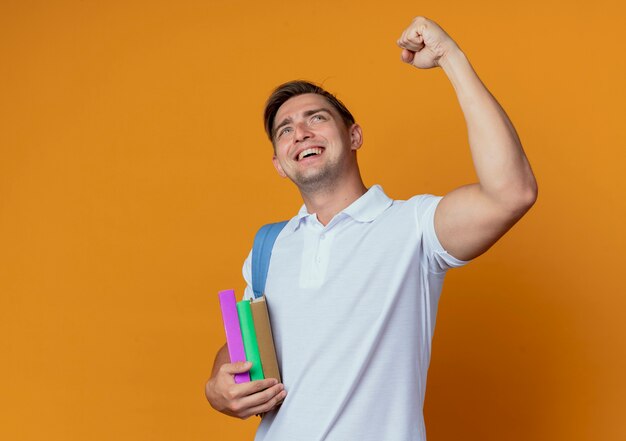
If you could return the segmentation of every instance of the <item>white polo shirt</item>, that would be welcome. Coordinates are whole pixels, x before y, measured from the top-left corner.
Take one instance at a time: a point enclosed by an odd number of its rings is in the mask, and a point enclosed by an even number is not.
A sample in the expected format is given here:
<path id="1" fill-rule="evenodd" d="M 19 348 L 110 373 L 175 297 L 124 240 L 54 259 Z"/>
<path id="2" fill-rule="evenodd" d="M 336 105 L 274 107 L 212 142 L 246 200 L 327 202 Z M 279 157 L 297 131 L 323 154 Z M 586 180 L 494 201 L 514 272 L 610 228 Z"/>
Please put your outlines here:
<path id="1" fill-rule="evenodd" d="M 423 416 L 423 403 L 438 301 L 446 271 L 466 263 L 451 256 L 441 246 L 434 231 L 434 211 L 441 198 L 430 195 L 416 196 L 407 201 L 394 201 L 387 197 L 380 186 L 373 186 L 360 198 L 337 215 L 325 227 L 303 206 L 297 216 L 291 219 L 278 237 L 273 250 L 266 286 L 266 295 L 282 378 L 288 394 L 279 410 L 266 415 L 258 428 L 255 441 L 422 441 L 426 439 Z M 248 285 L 244 297 L 252 298 L 250 260 L 249 255 L 242 270 Z"/>

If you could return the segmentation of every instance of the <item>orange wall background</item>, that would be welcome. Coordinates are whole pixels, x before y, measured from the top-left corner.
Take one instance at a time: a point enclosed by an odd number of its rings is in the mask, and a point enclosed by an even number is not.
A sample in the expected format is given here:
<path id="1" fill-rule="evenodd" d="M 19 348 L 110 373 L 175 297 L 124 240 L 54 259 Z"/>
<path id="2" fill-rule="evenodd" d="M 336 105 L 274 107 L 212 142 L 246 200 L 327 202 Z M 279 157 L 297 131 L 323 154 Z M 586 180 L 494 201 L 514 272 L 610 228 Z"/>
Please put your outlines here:
<path id="1" fill-rule="evenodd" d="M 438 22 L 459 44 L 515 123 L 540 184 L 540 198 L 528 216 L 488 253 L 465 268 L 449 273 L 440 306 L 426 404 L 428 440 L 625 440 L 626 304 L 623 269 L 626 168 L 624 117 L 624 9 L 615 2 L 455 0 L 428 3 L 324 0 L 313 2 L 106 1 L 1 1 L 0 7 L 0 438 L 4 440 L 251 440 L 257 420 L 239 421 L 213 412 L 202 394 L 216 351 L 224 339 L 216 293 L 231 286 L 242 293 L 241 265 L 259 225 L 293 216 L 301 204 L 297 191 L 274 172 L 261 118 L 264 100 L 275 85 L 297 77 L 319 81 L 345 101 L 365 130 L 360 160 L 367 186 L 379 182 L 391 196 L 401 200 L 423 192 L 441 194 L 474 180 L 463 117 L 449 82 L 441 70 L 419 71 L 401 63 L 395 41 L 414 15 L 424 15 Z"/>

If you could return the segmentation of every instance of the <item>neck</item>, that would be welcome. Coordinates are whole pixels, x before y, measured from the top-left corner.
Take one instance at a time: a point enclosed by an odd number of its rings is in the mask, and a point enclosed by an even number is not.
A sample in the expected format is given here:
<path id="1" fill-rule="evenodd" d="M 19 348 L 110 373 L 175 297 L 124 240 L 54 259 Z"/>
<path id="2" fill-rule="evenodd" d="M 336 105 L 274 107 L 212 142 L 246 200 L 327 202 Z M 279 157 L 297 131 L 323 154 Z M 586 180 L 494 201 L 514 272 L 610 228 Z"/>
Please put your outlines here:
<path id="1" fill-rule="evenodd" d="M 365 193 L 367 189 L 364 184 L 358 171 L 356 175 L 342 182 L 335 182 L 334 185 L 321 188 L 314 191 L 308 192 L 301 188 L 300 191 L 305 205 L 309 213 L 316 213 L 318 221 L 326 226 L 335 215 L 350 205 Z"/>

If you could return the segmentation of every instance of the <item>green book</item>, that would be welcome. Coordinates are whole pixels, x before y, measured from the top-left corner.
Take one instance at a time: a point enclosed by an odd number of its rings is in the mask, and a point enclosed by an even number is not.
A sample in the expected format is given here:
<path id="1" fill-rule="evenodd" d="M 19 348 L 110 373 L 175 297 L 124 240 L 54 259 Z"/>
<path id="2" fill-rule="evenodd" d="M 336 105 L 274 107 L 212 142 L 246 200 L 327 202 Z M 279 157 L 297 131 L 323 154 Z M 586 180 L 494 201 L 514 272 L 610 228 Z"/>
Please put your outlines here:
<path id="1" fill-rule="evenodd" d="M 246 357 L 246 360 L 251 362 L 252 366 L 249 372 L 251 381 L 260 380 L 264 379 L 264 377 L 255 329 L 249 300 L 244 300 L 237 302 L 237 309 Z"/>

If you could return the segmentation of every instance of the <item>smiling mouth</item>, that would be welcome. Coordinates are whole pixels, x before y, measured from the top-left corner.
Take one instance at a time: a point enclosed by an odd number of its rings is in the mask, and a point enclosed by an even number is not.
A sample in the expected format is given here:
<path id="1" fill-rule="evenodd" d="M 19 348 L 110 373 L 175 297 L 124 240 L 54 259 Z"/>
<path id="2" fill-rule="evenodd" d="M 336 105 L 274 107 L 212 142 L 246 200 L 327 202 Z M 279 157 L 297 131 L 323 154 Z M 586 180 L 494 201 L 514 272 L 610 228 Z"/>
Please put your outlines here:
<path id="1" fill-rule="evenodd" d="M 299 161 L 306 158 L 319 155 L 323 152 L 323 148 L 319 147 L 313 147 L 304 150 L 300 152 L 297 158 L 297 161 Z"/>

